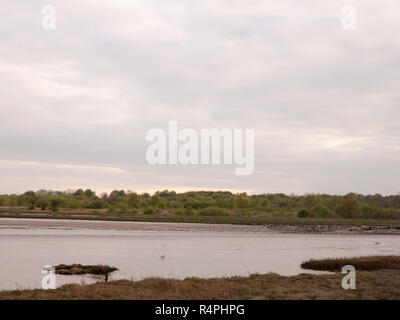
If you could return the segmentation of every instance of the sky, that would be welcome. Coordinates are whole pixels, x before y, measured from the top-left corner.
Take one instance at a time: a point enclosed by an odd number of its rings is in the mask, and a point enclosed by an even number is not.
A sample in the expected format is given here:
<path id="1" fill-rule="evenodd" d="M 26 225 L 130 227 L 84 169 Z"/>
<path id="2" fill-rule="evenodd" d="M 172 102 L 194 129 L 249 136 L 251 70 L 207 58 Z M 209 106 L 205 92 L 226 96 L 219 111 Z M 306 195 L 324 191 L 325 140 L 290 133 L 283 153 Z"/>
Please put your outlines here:
<path id="1" fill-rule="evenodd" d="M 350 3 L 337 0 L 327 1 L 195 0 L 191 1 L 133 0 L 50 0 L 46 1 L 2 0 L 0 6 L 0 195 L 43 189 L 59 190 L 89 188 L 100 192 L 118 189 L 153 192 L 157 190 L 224 190 L 253 193 L 331 193 L 396 194 L 400 192 L 400 18 L 400 3 L 396 0 L 353 0 L 351 4 L 356 10 L 356 29 L 344 29 L 342 7 Z M 167 129 L 170 120 L 177 121 L 179 129 L 236 128 L 255 130 L 254 171 L 251 175 L 235 176 L 234 165 L 150 165 L 146 160 L 146 133 L 153 128 Z M 56 29 L 42 29 L 42 6 L 51 4 L 56 10 Z"/>

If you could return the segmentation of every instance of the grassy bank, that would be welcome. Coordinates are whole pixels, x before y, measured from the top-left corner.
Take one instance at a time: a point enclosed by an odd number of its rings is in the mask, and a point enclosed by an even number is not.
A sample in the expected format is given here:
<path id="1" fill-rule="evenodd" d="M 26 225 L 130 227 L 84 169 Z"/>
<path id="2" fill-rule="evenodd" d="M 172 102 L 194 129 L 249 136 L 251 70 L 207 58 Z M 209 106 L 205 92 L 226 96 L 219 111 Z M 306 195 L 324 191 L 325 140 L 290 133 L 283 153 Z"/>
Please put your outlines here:
<path id="1" fill-rule="evenodd" d="M 190 223 L 227 224 L 258 225 L 330 225 L 353 226 L 389 226 L 400 227 L 400 220 L 372 219 L 354 219 L 332 218 L 308 218 L 286 217 L 245 216 L 184 216 L 172 215 L 150 214 L 137 214 L 115 213 L 88 211 L 63 211 L 61 210 L 56 212 L 18 209 L 0 209 L 0 218 L 25 218 L 48 219 L 96 220 L 113 221 L 161 222 Z"/>
<path id="2" fill-rule="evenodd" d="M 130 299 L 176 299 L 180 300 L 189 299 L 400 299 L 400 273 L 396 270 L 383 270 L 379 271 L 363 271 L 357 272 L 357 290 L 345 290 L 340 286 L 344 274 L 314 275 L 303 274 L 289 277 L 280 276 L 275 274 L 253 275 L 246 277 L 238 277 L 207 279 L 188 278 L 184 280 L 178 280 L 151 278 L 136 282 L 126 281 L 99 282 L 95 284 L 86 285 L 72 284 L 63 286 L 55 290 L 39 290 L 5 291 L 0 292 L 0 299 Z"/>
<path id="3" fill-rule="evenodd" d="M 348 265 L 354 266 L 357 271 L 369 271 L 384 270 L 388 269 L 400 271 L 400 256 L 365 256 L 367 257 L 344 258 L 329 259 L 311 260 L 302 263 L 301 267 L 304 269 L 318 270 L 325 271 L 337 272 L 341 272 L 343 266 Z"/>

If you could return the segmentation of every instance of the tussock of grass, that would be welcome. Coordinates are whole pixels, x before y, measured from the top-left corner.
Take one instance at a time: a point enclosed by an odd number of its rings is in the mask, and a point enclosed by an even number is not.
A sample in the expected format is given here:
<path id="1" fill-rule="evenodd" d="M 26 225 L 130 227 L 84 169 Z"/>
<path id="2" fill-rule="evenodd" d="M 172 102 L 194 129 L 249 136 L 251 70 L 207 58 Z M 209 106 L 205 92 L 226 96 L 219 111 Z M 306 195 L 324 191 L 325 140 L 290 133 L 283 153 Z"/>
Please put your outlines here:
<path id="1" fill-rule="evenodd" d="M 312 259 L 301 264 L 301 268 L 306 269 L 337 272 L 341 272 L 343 266 L 348 265 L 354 266 L 357 271 L 361 270 L 366 271 L 372 271 L 389 269 L 400 270 L 400 256 L 366 256 L 364 257 L 342 258 L 316 260 Z"/>
<path id="2" fill-rule="evenodd" d="M 61 264 L 54 267 L 57 274 L 68 275 L 80 275 L 85 274 L 100 275 L 104 275 L 112 272 L 118 270 L 117 268 L 108 266 L 106 265 L 87 265 L 75 264 L 69 265 Z"/>

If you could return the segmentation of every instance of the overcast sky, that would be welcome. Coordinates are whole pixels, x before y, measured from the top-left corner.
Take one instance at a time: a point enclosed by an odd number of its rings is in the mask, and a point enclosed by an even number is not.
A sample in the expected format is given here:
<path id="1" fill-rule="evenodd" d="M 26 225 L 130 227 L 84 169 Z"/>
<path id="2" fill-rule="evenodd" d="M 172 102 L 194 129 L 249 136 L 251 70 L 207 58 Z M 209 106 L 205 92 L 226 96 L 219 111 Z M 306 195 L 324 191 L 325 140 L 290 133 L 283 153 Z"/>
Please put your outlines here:
<path id="1" fill-rule="evenodd" d="M 357 8 L 357 30 L 343 30 L 342 25 L 342 1 L 309 1 L 204 0 L 198 1 L 114 0 L 44 1 L 2 0 L 0 7 L 0 193 L 14 193 L 42 189 L 92 188 L 99 192 L 119 188 L 139 191 L 219 189 L 255 193 L 278 192 L 301 194 L 306 192 L 343 194 L 347 192 L 397 194 L 400 190 L 400 4 L 398 0 L 362 0 L 350 2 Z M 178 120 L 178 128 L 244 128 L 255 129 L 255 170 L 251 176 L 234 176 L 234 166 L 153 166 L 146 163 L 145 152 L 150 143 L 145 140 L 146 132 L 153 128 L 167 129 L 169 120 Z M 42 30 L 42 5 L 52 4 L 56 10 L 56 30 Z"/>

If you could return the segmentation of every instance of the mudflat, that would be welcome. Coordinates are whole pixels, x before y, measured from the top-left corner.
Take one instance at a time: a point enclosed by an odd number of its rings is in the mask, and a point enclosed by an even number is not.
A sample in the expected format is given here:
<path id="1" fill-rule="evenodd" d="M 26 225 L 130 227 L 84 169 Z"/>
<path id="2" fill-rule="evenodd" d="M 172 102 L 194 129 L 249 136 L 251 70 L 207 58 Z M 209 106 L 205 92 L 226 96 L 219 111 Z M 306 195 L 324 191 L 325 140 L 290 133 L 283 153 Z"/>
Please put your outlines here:
<path id="1" fill-rule="evenodd" d="M 292 224 L 273 224 L 257 225 L 235 224 L 226 224 L 171 222 L 149 222 L 127 221 L 78 220 L 66 219 L 46 219 L 24 218 L 0 218 L 0 230 L 5 228 L 26 229 L 38 228 L 71 230 L 78 229 L 105 230 L 128 231 L 169 231 L 174 232 L 178 231 L 191 232 L 240 232 L 263 233 L 278 233 L 301 234 L 396 234 L 400 235 L 400 226 L 382 225 L 358 225 L 310 224 L 304 224 L 300 225 Z"/>

